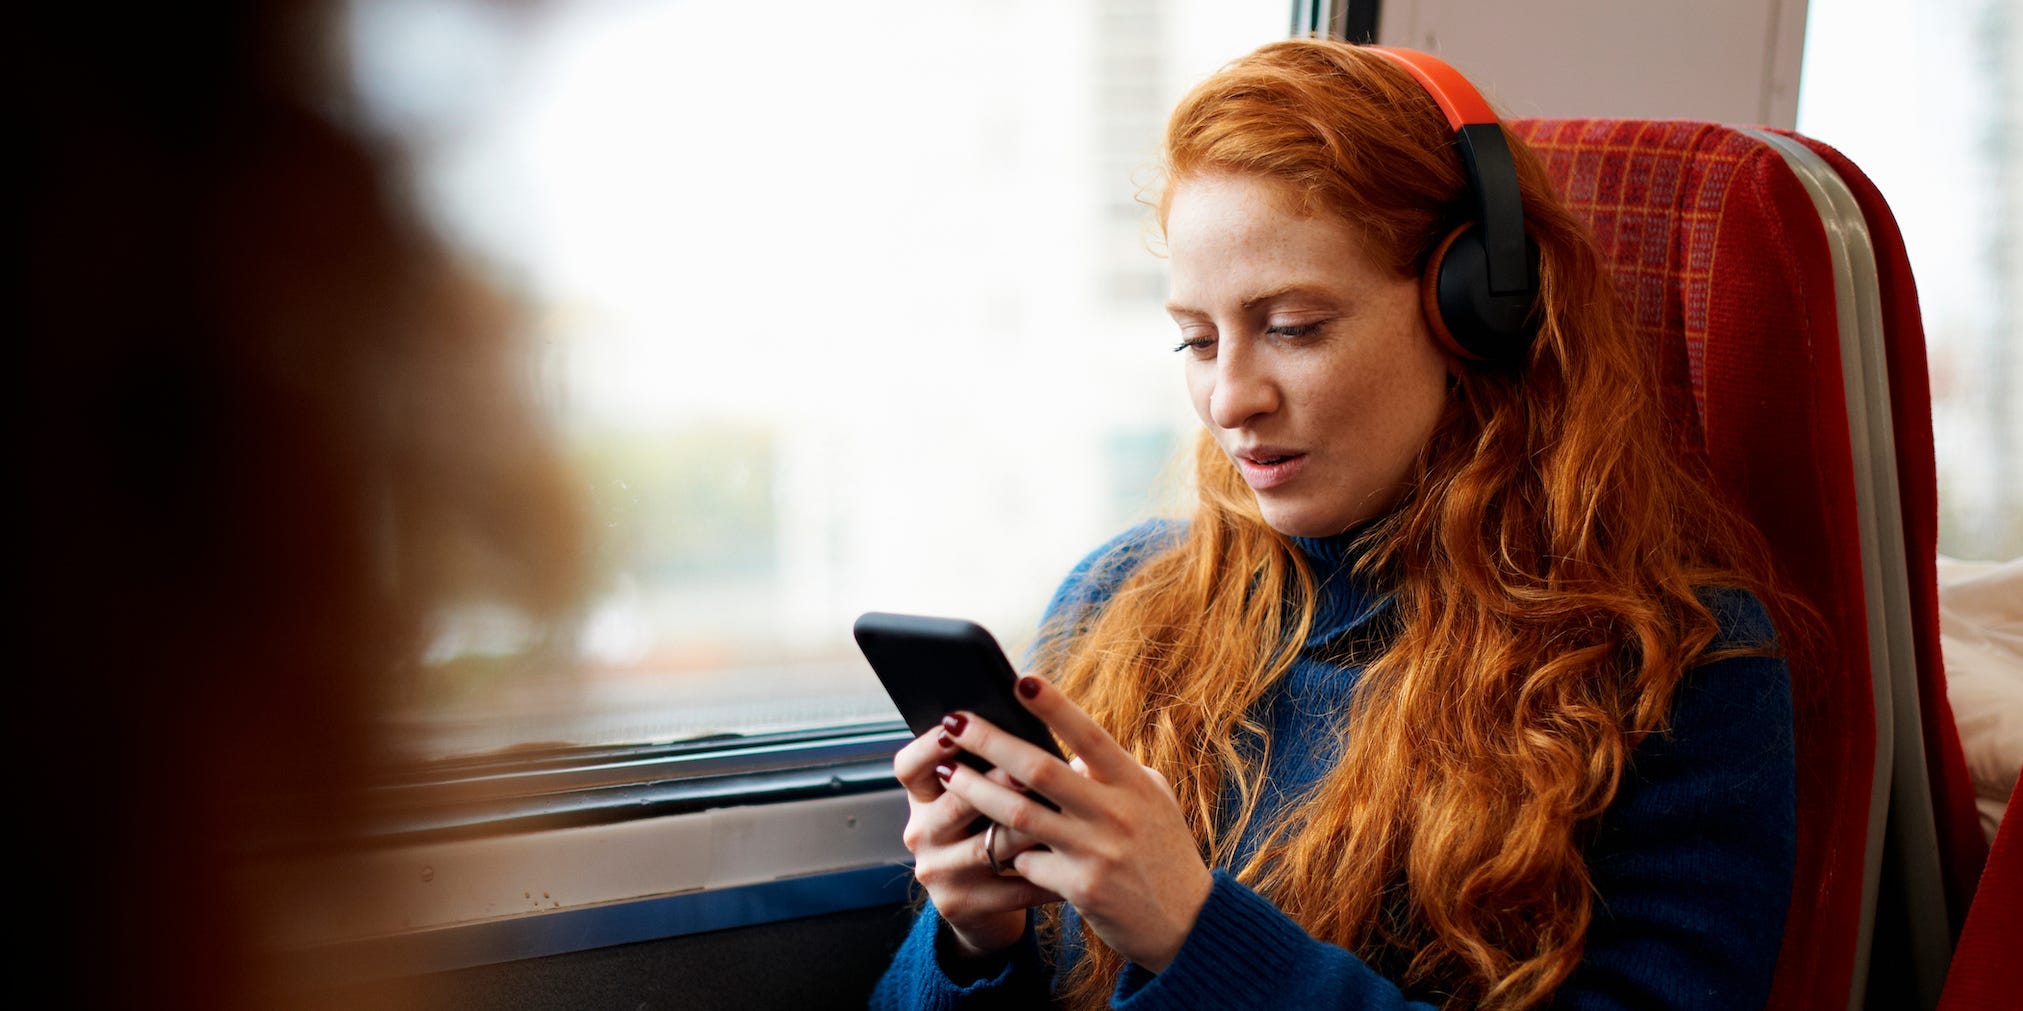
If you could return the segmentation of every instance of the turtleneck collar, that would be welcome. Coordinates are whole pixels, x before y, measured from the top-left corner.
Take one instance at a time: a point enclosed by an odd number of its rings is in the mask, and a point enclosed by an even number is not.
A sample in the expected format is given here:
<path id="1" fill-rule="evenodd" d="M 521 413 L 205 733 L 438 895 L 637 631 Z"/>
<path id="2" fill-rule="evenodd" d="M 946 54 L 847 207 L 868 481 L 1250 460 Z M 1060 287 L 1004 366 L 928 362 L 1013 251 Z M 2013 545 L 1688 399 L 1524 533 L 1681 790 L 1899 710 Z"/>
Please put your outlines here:
<path id="1" fill-rule="evenodd" d="M 1327 537 L 1289 537 L 1307 562 L 1317 582 L 1317 600 L 1313 626 L 1304 646 L 1311 648 L 1329 642 L 1366 623 L 1383 609 L 1390 597 L 1368 577 L 1351 571 L 1362 553 L 1354 544 L 1361 528 Z"/>

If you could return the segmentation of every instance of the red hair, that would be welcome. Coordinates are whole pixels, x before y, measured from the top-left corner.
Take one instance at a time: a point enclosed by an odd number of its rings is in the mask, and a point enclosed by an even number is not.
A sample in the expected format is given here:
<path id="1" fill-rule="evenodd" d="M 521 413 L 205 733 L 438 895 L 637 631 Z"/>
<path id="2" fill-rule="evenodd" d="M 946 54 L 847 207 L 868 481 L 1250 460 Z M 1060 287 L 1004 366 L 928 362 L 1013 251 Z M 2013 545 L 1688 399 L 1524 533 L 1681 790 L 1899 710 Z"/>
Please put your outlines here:
<path id="1" fill-rule="evenodd" d="M 1361 674 L 1338 764 L 1273 826 L 1238 873 L 1316 936 L 1388 967 L 1406 992 L 1451 1006 L 1530 1007 L 1543 1003 L 1578 963 L 1593 907 L 1581 833 L 1610 803 L 1634 743 L 1662 728 L 1684 669 L 1743 649 L 1713 651 L 1718 622 L 1694 591 L 1711 585 L 1746 588 L 1774 605 L 1761 538 L 1714 496 L 1698 468 L 1681 466 L 1663 434 L 1652 363 L 1621 315 L 1604 264 L 1582 225 L 1556 201 L 1540 165 L 1513 135 L 1528 232 L 1540 249 L 1540 333 L 1519 368 L 1459 368 L 1452 395 L 1399 505 L 1358 534 L 1359 569 L 1391 591 L 1390 634 Z M 1204 432 L 1195 450 L 1198 503 L 1184 537 L 1124 580 L 1094 615 L 1060 615 L 1041 666 L 1143 762 L 1167 775 L 1209 860 L 1226 863 L 1256 812 L 1263 762 L 1238 744 L 1266 733 L 1249 714 L 1294 663 L 1315 611 L 1315 578 L 1290 540 L 1268 527 L 1234 466 Z M 1279 182 L 1296 213 L 1333 215 L 1358 231 L 1376 261 L 1416 277 L 1435 244 L 1472 211 L 1451 128 L 1422 88 L 1389 60 L 1342 43 L 1294 39 L 1269 45 L 1219 71 L 1183 99 L 1167 126 L 1162 221 L 1175 188 L 1209 173 L 1245 173 Z M 1096 1007 L 1106 1000 L 1123 959 L 1088 935 L 1069 982 L 1070 1005 Z"/>

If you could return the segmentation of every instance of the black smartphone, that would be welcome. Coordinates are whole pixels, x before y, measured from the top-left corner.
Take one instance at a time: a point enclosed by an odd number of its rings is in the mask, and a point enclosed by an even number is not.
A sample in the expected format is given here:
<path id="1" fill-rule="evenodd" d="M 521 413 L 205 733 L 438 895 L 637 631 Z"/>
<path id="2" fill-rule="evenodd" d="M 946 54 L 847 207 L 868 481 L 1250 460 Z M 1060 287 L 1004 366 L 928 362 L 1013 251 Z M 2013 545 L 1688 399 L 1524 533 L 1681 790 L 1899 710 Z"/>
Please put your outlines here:
<path id="1" fill-rule="evenodd" d="M 861 615 L 853 625 L 854 638 L 910 728 L 917 736 L 935 730 L 945 715 L 958 710 L 973 712 L 1057 757 L 1064 757 L 1047 726 L 1020 703 L 1015 695 L 1016 673 L 996 641 L 984 627 L 967 620 L 876 612 Z M 959 759 L 979 771 L 988 771 L 991 763 L 965 751 Z"/>

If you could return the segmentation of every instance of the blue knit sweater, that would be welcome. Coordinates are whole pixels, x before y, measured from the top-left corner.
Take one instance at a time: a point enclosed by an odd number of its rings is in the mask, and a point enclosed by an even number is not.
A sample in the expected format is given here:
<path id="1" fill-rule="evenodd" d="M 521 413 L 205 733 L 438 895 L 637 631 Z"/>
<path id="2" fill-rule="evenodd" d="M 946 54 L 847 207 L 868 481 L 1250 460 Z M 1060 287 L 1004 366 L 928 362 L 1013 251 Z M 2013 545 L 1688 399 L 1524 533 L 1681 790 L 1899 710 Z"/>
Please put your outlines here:
<path id="1" fill-rule="evenodd" d="M 1639 744 L 1615 798 L 1602 816 L 1586 854 L 1597 899 L 1580 966 L 1555 995 L 1554 1006 L 1578 1008 L 1752 1008 L 1766 1000 L 1790 895 L 1794 856 L 1794 765 L 1789 674 L 1778 659 L 1741 656 L 1691 670 L 1676 690 L 1669 732 Z M 1314 938 L 1259 894 L 1217 867 L 1210 895 L 1179 952 L 1162 974 L 1131 965 L 1118 981 L 1112 1006 L 1125 1009 L 1426 1008 L 1354 954 Z M 1384 597 L 1349 573 L 1342 540 L 1296 540 L 1322 581 L 1313 632 L 1292 669 L 1260 707 L 1274 744 L 1266 761 L 1271 791 L 1240 850 L 1254 844 L 1281 804 L 1327 773 L 1337 759 L 1336 724 L 1361 673 L 1337 647 L 1384 609 Z M 1043 1006 L 1065 967 L 1049 966 L 1032 930 L 986 978 L 969 978 L 944 947 L 950 940 L 931 904 L 924 909 L 870 1001 L 874 1008 L 962 1009 Z M 1082 613 L 1100 603 L 1137 565 L 1178 537 L 1178 524 L 1154 522 L 1135 528 L 1091 554 L 1069 575 L 1049 607 L 1049 615 Z M 1759 602 L 1743 592 L 1711 591 L 1704 597 L 1722 623 L 1722 643 L 1768 643 L 1774 634 Z"/>

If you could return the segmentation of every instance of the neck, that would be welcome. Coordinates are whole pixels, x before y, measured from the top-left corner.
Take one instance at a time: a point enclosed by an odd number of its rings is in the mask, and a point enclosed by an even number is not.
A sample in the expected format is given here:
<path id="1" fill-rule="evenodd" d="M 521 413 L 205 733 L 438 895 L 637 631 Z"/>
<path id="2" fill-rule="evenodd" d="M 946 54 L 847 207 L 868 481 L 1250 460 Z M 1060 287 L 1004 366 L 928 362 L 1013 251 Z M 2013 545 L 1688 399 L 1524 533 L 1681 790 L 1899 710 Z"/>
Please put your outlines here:
<path id="1" fill-rule="evenodd" d="M 1388 597 L 1367 574 L 1355 569 L 1364 552 L 1359 540 L 1364 528 L 1358 526 L 1342 533 L 1324 537 L 1289 537 L 1290 541 L 1306 562 L 1316 582 L 1316 605 L 1313 625 L 1307 641 L 1310 646 L 1335 638 L 1364 623 L 1381 610 Z"/>

